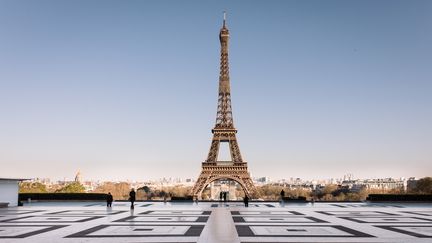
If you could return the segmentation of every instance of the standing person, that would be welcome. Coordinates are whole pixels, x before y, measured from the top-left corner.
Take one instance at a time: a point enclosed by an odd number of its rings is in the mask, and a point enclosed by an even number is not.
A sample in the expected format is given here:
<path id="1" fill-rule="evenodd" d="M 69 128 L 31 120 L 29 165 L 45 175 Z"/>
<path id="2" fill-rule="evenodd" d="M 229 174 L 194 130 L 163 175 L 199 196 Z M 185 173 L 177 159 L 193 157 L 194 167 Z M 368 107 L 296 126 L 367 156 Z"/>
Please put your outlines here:
<path id="1" fill-rule="evenodd" d="M 227 192 L 223 192 L 223 199 L 225 203 L 227 200 Z"/>
<path id="2" fill-rule="evenodd" d="M 249 199 L 247 195 L 245 195 L 244 200 L 245 207 L 248 207 L 248 203 Z"/>
<path id="3" fill-rule="evenodd" d="M 129 194 L 130 198 L 129 196 L 129 199 L 131 203 L 131 209 L 134 209 L 134 203 L 136 199 L 136 194 L 133 188 L 132 189 Z"/>
<path id="4" fill-rule="evenodd" d="M 285 191 L 282 189 L 280 193 L 280 198 L 281 202 L 282 202 L 285 196 Z"/>
<path id="5" fill-rule="evenodd" d="M 113 197 L 111 193 L 109 191 L 106 198 L 107 203 L 107 207 L 111 208 L 112 207 Z"/>
<path id="6" fill-rule="evenodd" d="M 220 202 L 222 202 L 223 194 L 223 193 L 221 190 L 219 196 Z"/>

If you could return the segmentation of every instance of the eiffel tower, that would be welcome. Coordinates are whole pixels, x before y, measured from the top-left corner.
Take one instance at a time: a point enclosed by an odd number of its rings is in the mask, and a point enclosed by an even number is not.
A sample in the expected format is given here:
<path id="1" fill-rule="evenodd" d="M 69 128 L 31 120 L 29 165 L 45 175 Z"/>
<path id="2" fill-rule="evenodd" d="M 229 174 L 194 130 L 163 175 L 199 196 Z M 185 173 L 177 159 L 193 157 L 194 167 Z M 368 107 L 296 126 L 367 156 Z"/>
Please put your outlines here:
<path id="1" fill-rule="evenodd" d="M 231 180 L 240 184 L 246 195 L 250 198 L 254 198 L 257 196 L 255 187 L 249 174 L 246 161 L 243 161 L 237 141 L 236 135 L 237 131 L 234 126 L 231 104 L 230 79 L 229 76 L 228 51 L 229 30 L 226 25 L 226 14 L 224 13 L 223 25 L 220 31 L 219 37 L 221 45 L 220 72 L 219 79 L 219 92 L 216 122 L 214 129 L 212 129 L 213 137 L 207 159 L 202 164 L 202 170 L 192 190 L 192 194 L 196 199 L 201 199 L 201 194 L 207 185 L 215 181 L 222 180 Z M 231 161 L 218 161 L 219 148 L 221 143 L 229 143 L 229 148 L 231 157 Z"/>

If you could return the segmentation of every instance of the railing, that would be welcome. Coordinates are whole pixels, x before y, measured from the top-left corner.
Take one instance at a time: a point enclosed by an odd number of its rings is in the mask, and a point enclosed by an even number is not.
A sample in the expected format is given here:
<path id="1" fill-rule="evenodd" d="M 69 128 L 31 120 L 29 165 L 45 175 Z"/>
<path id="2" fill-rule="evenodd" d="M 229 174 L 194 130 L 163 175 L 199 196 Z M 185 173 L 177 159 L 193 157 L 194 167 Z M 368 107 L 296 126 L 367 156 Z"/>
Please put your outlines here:
<path id="1" fill-rule="evenodd" d="M 216 162 L 217 166 L 233 166 L 234 164 L 234 162 L 230 161 L 218 161 Z"/>

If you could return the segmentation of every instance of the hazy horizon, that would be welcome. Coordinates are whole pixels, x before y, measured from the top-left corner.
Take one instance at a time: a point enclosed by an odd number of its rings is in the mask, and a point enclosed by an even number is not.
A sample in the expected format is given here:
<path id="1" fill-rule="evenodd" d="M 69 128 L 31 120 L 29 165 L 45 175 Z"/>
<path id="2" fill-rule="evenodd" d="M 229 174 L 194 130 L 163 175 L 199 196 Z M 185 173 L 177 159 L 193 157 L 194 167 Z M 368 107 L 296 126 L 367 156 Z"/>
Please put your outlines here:
<path id="1" fill-rule="evenodd" d="M 197 178 L 209 149 L 216 116 L 220 48 L 218 36 L 224 9 L 228 12 L 227 24 L 230 31 L 230 70 L 234 123 L 241 152 L 253 177 L 322 179 L 340 178 L 349 173 L 356 178 L 415 177 L 431 176 L 432 166 L 432 50 L 432 1 L 273 1 L 269 2 L 223 1 L 212 2 L 190 1 L 14 1 L 2 0 L 0 7 L 0 177 L 45 178 L 72 178 L 79 169 L 85 178 L 108 180 L 145 180 L 164 177 Z"/>

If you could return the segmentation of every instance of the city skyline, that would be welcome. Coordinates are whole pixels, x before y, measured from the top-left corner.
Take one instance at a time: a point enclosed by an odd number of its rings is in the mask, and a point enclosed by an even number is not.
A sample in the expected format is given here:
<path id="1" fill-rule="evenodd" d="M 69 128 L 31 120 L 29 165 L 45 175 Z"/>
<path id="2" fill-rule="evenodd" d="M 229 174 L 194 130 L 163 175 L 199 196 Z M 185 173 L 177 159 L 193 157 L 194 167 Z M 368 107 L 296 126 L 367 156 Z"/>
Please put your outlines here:
<path id="1" fill-rule="evenodd" d="M 215 122 L 219 66 L 219 34 L 223 10 L 227 10 L 230 33 L 230 70 L 234 116 L 241 151 L 253 176 L 269 176 L 273 178 L 337 178 L 351 172 L 358 178 L 423 177 L 432 171 L 432 110 L 431 56 L 432 26 L 432 3 L 425 1 L 367 1 L 357 2 L 329 1 L 254 3 L 224 1 L 203 4 L 193 1 L 179 3 L 151 2 L 92 1 L 60 2 L 1 1 L 0 6 L 0 115 L 1 177 L 47 178 L 63 178 L 80 169 L 87 178 L 143 180 L 166 177 L 196 178 L 209 149 L 210 131 Z"/>

